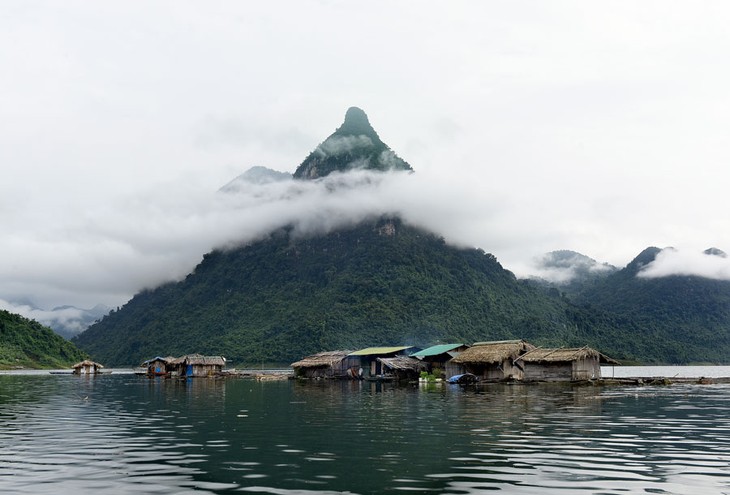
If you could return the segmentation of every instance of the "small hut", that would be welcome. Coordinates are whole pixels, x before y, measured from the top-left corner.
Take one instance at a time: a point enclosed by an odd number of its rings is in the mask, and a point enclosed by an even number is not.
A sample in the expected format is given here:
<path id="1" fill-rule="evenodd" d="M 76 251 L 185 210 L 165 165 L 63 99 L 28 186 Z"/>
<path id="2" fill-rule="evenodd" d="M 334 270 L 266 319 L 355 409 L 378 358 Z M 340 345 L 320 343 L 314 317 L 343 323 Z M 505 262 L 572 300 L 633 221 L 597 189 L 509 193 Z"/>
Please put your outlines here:
<path id="1" fill-rule="evenodd" d="M 211 376 L 222 371 L 225 366 L 226 362 L 225 358 L 221 356 L 205 356 L 198 354 L 191 354 L 180 357 L 174 360 L 171 364 L 174 369 L 180 377 L 202 377 Z"/>
<path id="2" fill-rule="evenodd" d="M 382 363 L 378 358 L 384 358 L 402 355 L 403 356 L 408 355 L 410 351 L 416 350 L 410 346 L 398 346 L 396 347 L 372 347 L 359 350 L 351 353 L 346 357 L 345 362 L 347 367 L 354 371 L 354 375 L 360 378 L 372 378 L 383 377 L 384 371 Z"/>
<path id="3" fill-rule="evenodd" d="M 425 349 L 412 354 L 412 357 L 422 360 L 426 365 L 426 370 L 430 373 L 439 372 L 445 376 L 442 377 L 447 379 L 454 375 L 461 373 L 459 366 L 451 364 L 451 360 L 470 347 L 464 344 L 442 344 L 429 347 Z"/>
<path id="4" fill-rule="evenodd" d="M 421 371 L 426 371 L 426 364 L 414 357 L 402 356 L 384 357 L 380 357 L 376 359 L 382 366 L 384 375 L 397 381 L 404 380 L 417 380 Z"/>
<path id="5" fill-rule="evenodd" d="M 72 366 L 73 370 L 73 374 L 94 374 L 101 373 L 101 369 L 105 367 L 98 363 L 94 362 L 90 360 L 84 360 L 84 361 L 77 363 Z"/>
<path id="6" fill-rule="evenodd" d="M 172 364 L 175 360 L 175 357 L 162 357 L 159 356 L 143 362 L 141 366 L 146 369 L 146 374 L 149 376 L 165 376 L 170 375 Z"/>
<path id="7" fill-rule="evenodd" d="M 589 347 L 580 348 L 536 348 L 517 358 L 517 364 L 521 364 L 524 368 L 524 381 L 579 381 L 597 379 L 601 379 L 601 364 L 621 364 L 615 360 L 604 355 L 598 351 Z"/>
<path id="8" fill-rule="evenodd" d="M 301 360 L 291 364 L 291 366 L 294 370 L 295 376 L 302 378 L 346 378 L 348 369 L 345 359 L 351 351 L 327 351 L 311 355 L 306 357 Z"/>
<path id="9" fill-rule="evenodd" d="M 467 372 L 475 375 L 481 380 L 522 380 L 524 369 L 516 359 L 536 347 L 523 340 L 507 340 L 505 341 L 480 342 L 467 349 L 454 358 L 451 362 L 462 367 L 461 373 Z"/>

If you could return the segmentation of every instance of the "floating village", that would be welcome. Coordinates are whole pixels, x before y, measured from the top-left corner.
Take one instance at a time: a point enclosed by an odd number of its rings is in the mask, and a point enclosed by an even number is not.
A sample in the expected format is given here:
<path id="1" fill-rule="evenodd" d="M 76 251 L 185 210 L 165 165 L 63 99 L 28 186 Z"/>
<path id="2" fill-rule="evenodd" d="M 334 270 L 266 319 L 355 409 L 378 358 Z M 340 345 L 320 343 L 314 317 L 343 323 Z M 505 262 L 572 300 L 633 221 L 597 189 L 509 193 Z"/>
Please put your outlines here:
<path id="1" fill-rule="evenodd" d="M 471 345 L 458 343 L 434 345 L 425 349 L 413 346 L 370 347 L 358 350 L 325 351 L 307 356 L 291 364 L 289 370 L 240 370 L 227 368 L 226 357 L 190 354 L 179 357 L 155 357 L 143 362 L 133 373 L 140 376 L 184 379 L 201 378 L 251 377 L 261 381 L 294 379 L 299 380 L 353 380 L 408 383 L 421 382 L 451 383 L 464 385 L 482 383 L 533 383 L 548 382 L 583 383 L 650 384 L 668 385 L 674 382 L 692 382 L 701 384 L 728 383 L 729 378 L 707 378 L 647 377 L 625 378 L 602 377 L 601 366 L 620 366 L 621 363 L 588 346 L 577 348 L 546 348 L 536 346 L 524 340 L 478 342 Z M 51 371 L 55 374 L 95 375 L 112 373 L 100 364 L 89 359 L 74 365 L 70 371 Z"/>

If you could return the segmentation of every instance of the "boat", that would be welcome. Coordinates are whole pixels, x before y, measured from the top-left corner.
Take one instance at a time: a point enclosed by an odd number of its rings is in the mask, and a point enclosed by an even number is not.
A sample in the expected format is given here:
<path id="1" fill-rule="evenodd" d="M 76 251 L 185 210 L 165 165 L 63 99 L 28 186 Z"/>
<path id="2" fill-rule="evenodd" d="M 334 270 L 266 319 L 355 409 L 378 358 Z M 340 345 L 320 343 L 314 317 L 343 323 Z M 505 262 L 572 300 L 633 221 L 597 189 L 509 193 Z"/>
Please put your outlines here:
<path id="1" fill-rule="evenodd" d="M 455 375 L 448 379 L 448 383 L 455 384 L 472 384 L 477 382 L 478 378 L 474 374 L 468 373 L 463 374 Z"/>

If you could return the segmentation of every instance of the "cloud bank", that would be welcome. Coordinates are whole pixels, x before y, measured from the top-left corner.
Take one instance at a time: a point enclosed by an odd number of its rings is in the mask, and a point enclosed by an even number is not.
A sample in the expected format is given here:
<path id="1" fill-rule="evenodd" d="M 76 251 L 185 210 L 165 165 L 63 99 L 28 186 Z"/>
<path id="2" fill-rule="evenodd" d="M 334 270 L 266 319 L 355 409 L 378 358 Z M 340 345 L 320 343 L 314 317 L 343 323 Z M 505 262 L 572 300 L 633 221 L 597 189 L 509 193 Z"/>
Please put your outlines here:
<path id="1" fill-rule="evenodd" d="M 556 234 L 552 208 L 520 208 L 498 188 L 473 181 L 467 176 L 444 173 L 375 172 L 355 170 L 315 180 L 261 180 L 259 175 L 227 185 L 226 192 L 202 189 L 183 182 L 167 184 L 133 195 L 121 195 L 90 210 L 79 204 L 77 214 L 42 231 L 17 229 L 0 241 L 0 251 L 7 262 L 0 266 L 0 295 L 7 301 L 31 301 L 34 307 L 51 307 L 66 304 L 88 308 L 100 303 L 113 307 L 121 305 L 140 290 L 184 278 L 201 261 L 204 254 L 215 249 L 229 249 L 259 240 L 282 227 L 291 225 L 295 236 L 319 235 L 381 215 L 397 215 L 410 224 L 435 232 L 454 245 L 480 248 L 496 254 L 501 263 L 521 276 L 547 274 L 526 262 L 522 271 L 514 269 L 522 259 L 532 259 L 536 250 L 546 252 L 554 242 L 564 242 L 565 233 Z M 730 265 L 727 258 L 666 249 L 641 273 L 645 278 L 685 273 L 730 281 Z M 556 267 L 548 275 L 564 281 L 574 274 L 574 267 Z M 36 312 L 15 303 L 16 311 L 48 322 L 51 316 Z"/>
<path id="2" fill-rule="evenodd" d="M 675 275 L 686 276 L 696 276 L 716 280 L 730 281 L 730 259 L 722 253 L 715 250 L 706 250 L 709 252 L 700 252 L 686 249 L 680 250 L 672 248 L 665 248 L 658 253 L 654 261 L 644 266 L 637 276 L 649 279 Z"/>

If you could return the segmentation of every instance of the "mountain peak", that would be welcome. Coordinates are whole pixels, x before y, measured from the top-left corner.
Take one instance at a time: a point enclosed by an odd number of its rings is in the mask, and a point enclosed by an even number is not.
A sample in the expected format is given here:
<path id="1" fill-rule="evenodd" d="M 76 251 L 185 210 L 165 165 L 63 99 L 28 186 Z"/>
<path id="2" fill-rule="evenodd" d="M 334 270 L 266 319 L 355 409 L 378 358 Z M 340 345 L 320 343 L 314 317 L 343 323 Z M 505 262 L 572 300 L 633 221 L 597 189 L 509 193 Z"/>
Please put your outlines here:
<path id="1" fill-rule="evenodd" d="M 370 123 L 366 113 L 358 107 L 350 107 L 347 111 L 342 125 L 324 141 L 302 162 L 293 175 L 295 179 L 317 179 L 335 172 L 342 172 L 359 169 L 384 171 L 395 170 L 412 170 L 411 166 L 395 154 L 380 138 Z"/>
<path id="2" fill-rule="evenodd" d="M 713 247 L 711 247 L 702 252 L 706 255 L 715 256 L 717 256 L 721 258 L 727 258 L 727 254 L 723 251 L 717 248 Z"/>
<path id="3" fill-rule="evenodd" d="M 334 135 L 347 136 L 355 136 L 362 135 L 370 137 L 375 142 L 381 142 L 379 137 L 370 123 L 366 113 L 361 109 L 357 107 L 350 107 L 345 114 L 345 119 L 342 125 L 336 130 Z"/>
<path id="4" fill-rule="evenodd" d="M 649 264 L 655 260 L 657 255 L 662 251 L 662 249 L 652 246 L 645 249 L 635 258 L 627 265 L 625 270 L 631 274 L 635 274 L 642 270 L 645 266 Z"/>

